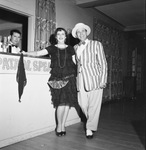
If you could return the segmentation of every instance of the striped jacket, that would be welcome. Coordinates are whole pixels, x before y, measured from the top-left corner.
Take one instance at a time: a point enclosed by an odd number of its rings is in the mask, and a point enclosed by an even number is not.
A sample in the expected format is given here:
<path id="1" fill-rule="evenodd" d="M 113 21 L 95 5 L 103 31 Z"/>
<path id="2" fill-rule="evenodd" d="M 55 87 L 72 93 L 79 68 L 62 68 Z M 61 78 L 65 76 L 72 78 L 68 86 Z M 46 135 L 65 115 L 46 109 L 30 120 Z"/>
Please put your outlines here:
<path id="1" fill-rule="evenodd" d="M 82 73 L 84 85 L 86 91 L 90 91 L 92 90 L 99 89 L 101 83 L 106 84 L 107 80 L 107 63 L 104 52 L 103 47 L 101 43 L 97 41 L 89 40 L 89 43 L 88 43 L 78 59 L 77 58 L 78 70 L 78 76 L 81 72 Z M 75 45 L 75 50 L 77 54 L 78 46 L 79 45 Z M 79 83 L 78 83 L 76 84 L 81 84 Z"/>

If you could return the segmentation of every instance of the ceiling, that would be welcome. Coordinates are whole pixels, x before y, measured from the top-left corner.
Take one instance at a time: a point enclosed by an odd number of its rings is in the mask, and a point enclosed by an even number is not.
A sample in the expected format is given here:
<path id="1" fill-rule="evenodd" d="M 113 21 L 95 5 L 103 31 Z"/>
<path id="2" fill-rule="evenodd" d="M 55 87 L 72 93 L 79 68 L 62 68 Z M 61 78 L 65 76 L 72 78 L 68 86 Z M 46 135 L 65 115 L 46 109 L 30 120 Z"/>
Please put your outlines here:
<path id="1" fill-rule="evenodd" d="M 83 8 L 93 8 L 105 15 L 109 17 L 120 24 L 124 27 L 124 31 L 133 31 L 141 33 L 144 35 L 145 25 L 145 0 L 76 0 L 76 5 Z"/>
<path id="2" fill-rule="evenodd" d="M 144 36 L 145 36 L 145 9 L 146 3 L 145 5 L 145 0 L 75 0 L 77 6 L 84 8 L 93 8 L 112 19 L 120 24 L 124 27 L 124 31 L 133 31 Z M 5 21 L 5 23 L 12 18 L 14 19 L 14 17 L 11 17 L 8 12 L 8 15 L 2 15 L 4 14 L 4 10 L 2 9 L 0 9 L 0 23 L 4 23 Z M 15 22 L 15 21 L 13 22 L 18 23 L 17 21 Z M 2 28 L 2 24 L 1 25 Z"/>

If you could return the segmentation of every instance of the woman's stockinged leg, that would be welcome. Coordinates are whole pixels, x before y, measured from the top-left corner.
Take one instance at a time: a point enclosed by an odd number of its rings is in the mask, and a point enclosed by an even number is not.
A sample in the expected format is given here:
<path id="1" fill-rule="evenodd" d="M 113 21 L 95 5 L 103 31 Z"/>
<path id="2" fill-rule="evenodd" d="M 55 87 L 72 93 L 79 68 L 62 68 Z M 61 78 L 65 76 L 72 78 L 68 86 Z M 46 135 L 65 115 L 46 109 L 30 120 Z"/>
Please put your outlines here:
<path id="1" fill-rule="evenodd" d="M 64 116 L 65 106 L 58 106 L 57 111 L 57 120 L 58 124 L 56 130 L 58 131 L 56 132 L 61 132 L 62 128 L 63 116 Z"/>
<path id="2" fill-rule="evenodd" d="M 65 108 L 64 107 L 64 112 L 62 122 L 62 131 L 65 131 L 65 124 L 68 116 L 69 110 L 70 107 L 68 106 L 64 106 Z"/>

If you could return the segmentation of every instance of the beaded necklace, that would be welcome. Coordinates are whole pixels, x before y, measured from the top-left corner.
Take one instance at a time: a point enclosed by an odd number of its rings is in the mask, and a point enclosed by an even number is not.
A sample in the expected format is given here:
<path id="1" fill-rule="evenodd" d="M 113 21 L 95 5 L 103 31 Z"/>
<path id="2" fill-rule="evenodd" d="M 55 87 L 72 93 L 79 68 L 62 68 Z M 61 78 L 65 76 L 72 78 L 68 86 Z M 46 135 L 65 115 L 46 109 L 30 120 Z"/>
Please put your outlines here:
<path id="1" fill-rule="evenodd" d="M 60 68 L 64 68 L 66 64 L 66 47 L 65 49 L 65 53 L 63 66 L 61 66 L 60 59 L 60 51 L 58 47 L 57 46 L 58 54 L 58 64 Z"/>

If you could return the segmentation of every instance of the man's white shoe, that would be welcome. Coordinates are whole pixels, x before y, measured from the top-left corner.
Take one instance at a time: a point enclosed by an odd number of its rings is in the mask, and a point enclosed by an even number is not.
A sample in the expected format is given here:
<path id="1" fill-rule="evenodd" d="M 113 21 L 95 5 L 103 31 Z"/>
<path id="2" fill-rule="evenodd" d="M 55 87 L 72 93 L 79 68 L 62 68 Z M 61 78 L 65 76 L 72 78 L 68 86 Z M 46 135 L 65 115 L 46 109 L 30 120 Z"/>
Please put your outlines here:
<path id="1" fill-rule="evenodd" d="M 91 130 L 87 129 L 86 132 L 86 138 L 91 139 L 93 138 L 93 132 Z"/>

